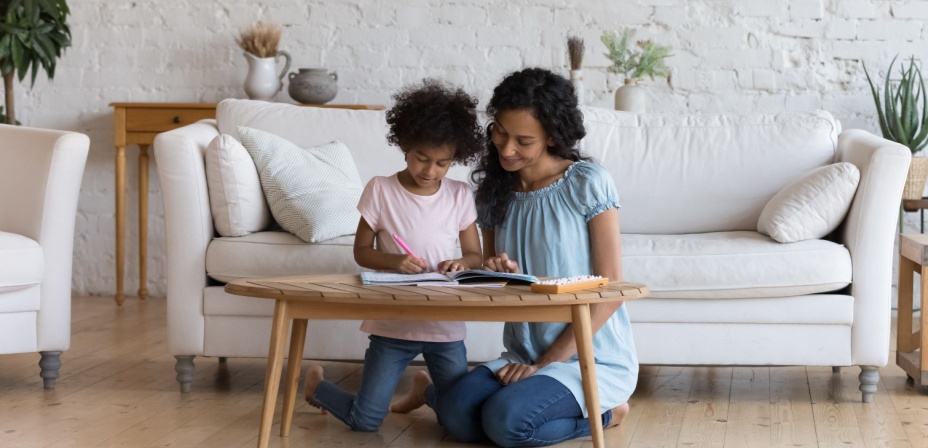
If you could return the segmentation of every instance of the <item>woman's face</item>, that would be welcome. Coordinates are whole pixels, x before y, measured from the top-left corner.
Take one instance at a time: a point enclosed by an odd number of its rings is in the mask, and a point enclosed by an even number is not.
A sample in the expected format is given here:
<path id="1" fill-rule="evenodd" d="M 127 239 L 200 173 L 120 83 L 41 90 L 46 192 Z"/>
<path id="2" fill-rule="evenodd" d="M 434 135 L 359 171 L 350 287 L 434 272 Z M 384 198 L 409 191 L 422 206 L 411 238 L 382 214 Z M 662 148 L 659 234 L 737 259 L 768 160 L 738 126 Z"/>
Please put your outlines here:
<path id="1" fill-rule="evenodd" d="M 527 109 L 498 111 L 491 129 L 491 139 L 498 151 L 500 164 L 507 171 L 514 172 L 533 165 L 540 159 L 546 157 L 551 157 L 546 148 L 554 144 L 553 139 L 549 138 L 542 125 L 533 115 L 531 110 Z"/>

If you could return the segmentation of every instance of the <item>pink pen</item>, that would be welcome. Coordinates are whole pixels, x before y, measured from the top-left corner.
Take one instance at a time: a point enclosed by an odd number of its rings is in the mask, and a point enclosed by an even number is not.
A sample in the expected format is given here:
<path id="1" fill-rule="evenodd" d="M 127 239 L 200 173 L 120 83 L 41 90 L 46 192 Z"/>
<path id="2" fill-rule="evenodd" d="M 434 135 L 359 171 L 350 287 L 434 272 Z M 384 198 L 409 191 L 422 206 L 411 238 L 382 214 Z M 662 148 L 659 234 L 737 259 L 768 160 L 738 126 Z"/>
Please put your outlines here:
<path id="1" fill-rule="evenodd" d="M 393 233 L 391 234 L 394 239 L 401 248 L 410 255 L 421 260 L 421 258 L 416 255 L 405 243 L 397 234 Z"/>

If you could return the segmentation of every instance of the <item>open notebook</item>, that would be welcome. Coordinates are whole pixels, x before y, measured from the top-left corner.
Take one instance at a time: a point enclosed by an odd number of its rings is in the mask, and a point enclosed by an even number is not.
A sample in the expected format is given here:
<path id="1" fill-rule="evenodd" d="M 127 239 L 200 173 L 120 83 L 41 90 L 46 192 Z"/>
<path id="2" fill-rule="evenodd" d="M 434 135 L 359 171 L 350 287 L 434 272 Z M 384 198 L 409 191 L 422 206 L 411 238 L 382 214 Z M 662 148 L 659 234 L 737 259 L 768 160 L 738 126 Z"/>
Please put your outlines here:
<path id="1" fill-rule="evenodd" d="M 418 274 L 405 274 L 378 272 L 362 272 L 361 277 L 364 285 L 400 286 L 405 285 L 431 285 L 435 286 L 477 283 L 492 283 L 511 282 L 523 284 L 535 283 L 539 281 L 535 276 L 522 274 L 504 273 L 477 269 L 451 272 L 444 274 L 433 272 Z"/>

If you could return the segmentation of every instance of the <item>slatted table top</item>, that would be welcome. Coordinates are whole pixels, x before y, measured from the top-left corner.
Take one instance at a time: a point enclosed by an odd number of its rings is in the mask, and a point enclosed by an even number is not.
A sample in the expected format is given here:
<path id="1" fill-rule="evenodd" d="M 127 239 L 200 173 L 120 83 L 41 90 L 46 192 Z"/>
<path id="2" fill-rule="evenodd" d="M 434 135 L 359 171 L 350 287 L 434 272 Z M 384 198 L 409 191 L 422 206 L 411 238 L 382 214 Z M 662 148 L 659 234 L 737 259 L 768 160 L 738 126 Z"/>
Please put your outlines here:
<path id="1" fill-rule="evenodd" d="M 229 283 L 225 286 L 225 291 L 231 294 L 263 298 L 313 302 L 357 304 L 398 305 L 413 305 L 419 302 L 428 302 L 429 306 L 507 306 L 528 305 L 535 306 L 611 302 L 637 299 L 650 295 L 649 289 L 643 284 L 623 282 L 611 282 L 605 287 L 558 294 L 532 293 L 529 286 L 518 285 L 498 287 L 426 286 L 364 286 L 359 275 L 303 275 L 297 276 L 242 280 Z"/>

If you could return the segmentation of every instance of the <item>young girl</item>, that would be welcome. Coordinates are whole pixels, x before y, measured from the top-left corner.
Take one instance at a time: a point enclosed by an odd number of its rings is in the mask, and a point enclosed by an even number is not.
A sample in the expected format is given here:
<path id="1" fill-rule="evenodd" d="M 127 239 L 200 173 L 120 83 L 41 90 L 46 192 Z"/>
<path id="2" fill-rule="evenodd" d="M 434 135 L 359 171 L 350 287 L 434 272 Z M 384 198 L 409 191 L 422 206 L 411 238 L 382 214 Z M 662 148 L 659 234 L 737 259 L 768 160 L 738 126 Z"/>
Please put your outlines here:
<path id="1" fill-rule="evenodd" d="M 471 189 L 466 183 L 444 178 L 452 163 L 469 163 L 482 148 L 482 138 L 476 115 L 477 101 L 460 89 L 451 89 L 434 80 L 425 80 L 423 84 L 406 88 L 393 97 L 396 103 L 386 114 L 390 130 L 388 141 L 401 149 L 405 157 L 407 168 L 389 177 L 375 177 L 367 184 L 358 205 L 361 216 L 353 246 L 356 263 L 366 268 L 412 274 L 430 270 L 442 273 L 479 267 L 483 263 L 476 223 L 476 211 Z M 390 400 L 402 373 L 416 355 L 423 354 L 430 376 L 421 371 L 414 379 L 418 393 L 409 395 L 391 407 L 394 412 L 407 412 L 426 404 L 433 406 L 438 396 L 467 371 L 466 354 L 464 345 L 465 327 L 462 322 L 395 321 L 363 321 L 361 330 L 370 334 L 370 343 L 365 358 L 360 390 L 354 395 L 323 379 L 323 369 L 317 365 L 309 368 L 305 386 L 305 398 L 309 404 L 327 411 L 357 431 L 377 431 L 390 407 Z M 392 237 L 397 234 L 416 256 L 406 252 Z M 454 259 L 455 243 L 459 239 L 463 257 Z M 433 380 L 435 385 L 426 387 Z"/>

